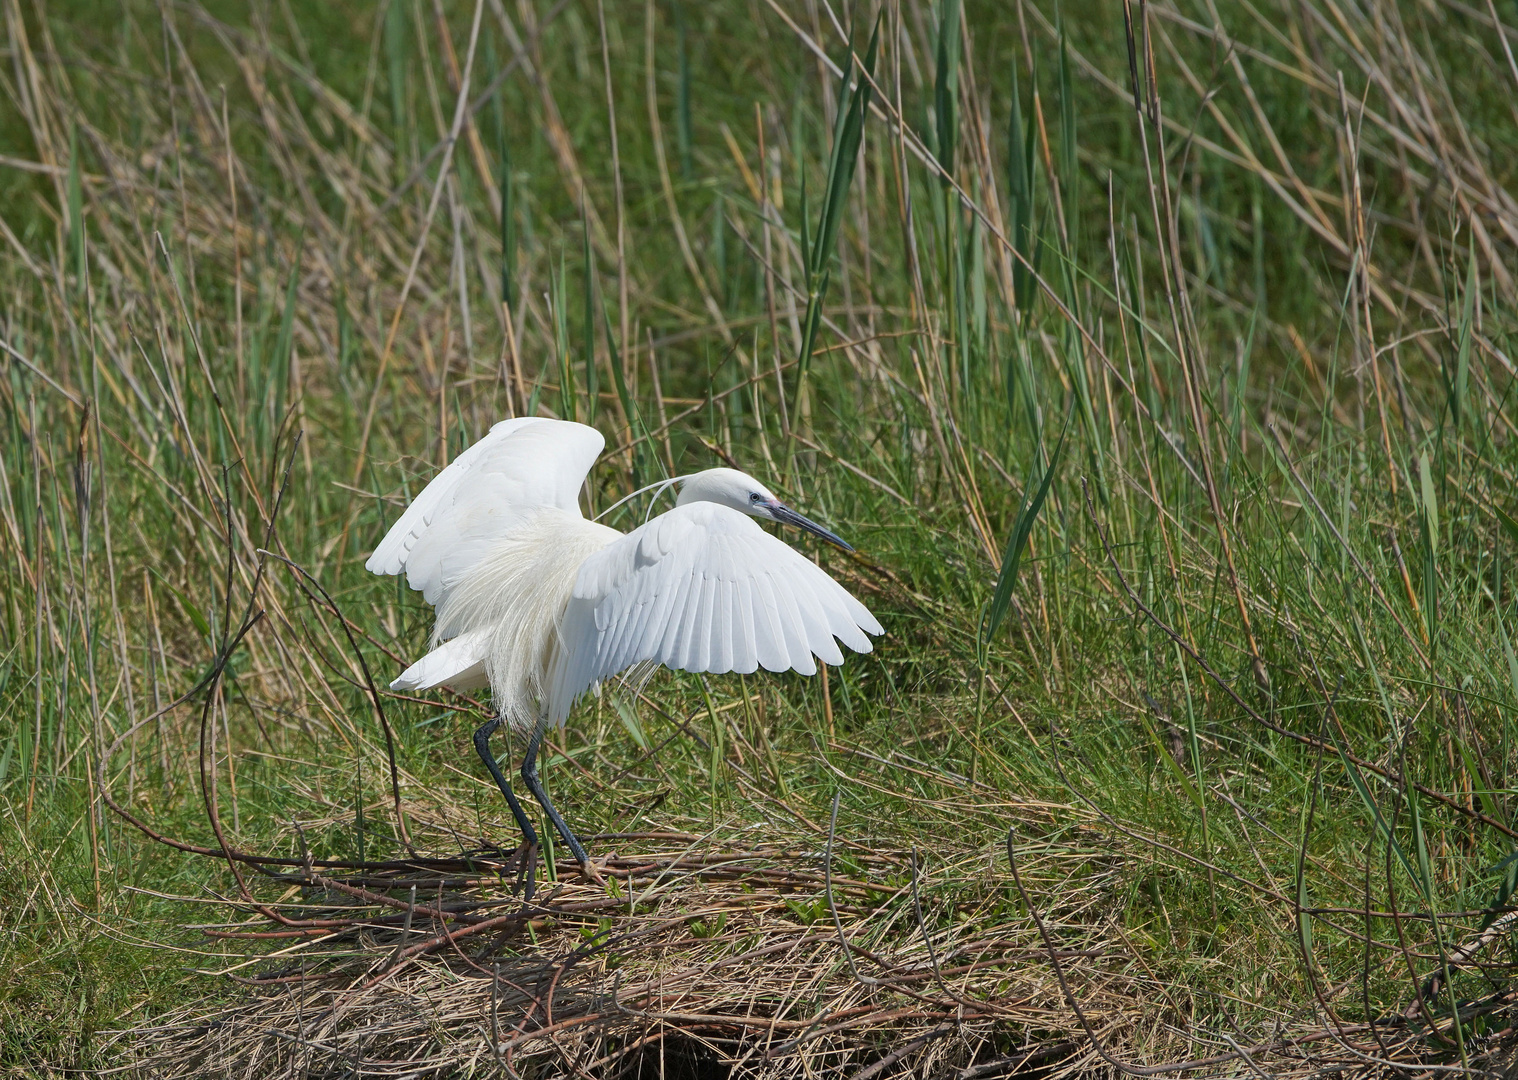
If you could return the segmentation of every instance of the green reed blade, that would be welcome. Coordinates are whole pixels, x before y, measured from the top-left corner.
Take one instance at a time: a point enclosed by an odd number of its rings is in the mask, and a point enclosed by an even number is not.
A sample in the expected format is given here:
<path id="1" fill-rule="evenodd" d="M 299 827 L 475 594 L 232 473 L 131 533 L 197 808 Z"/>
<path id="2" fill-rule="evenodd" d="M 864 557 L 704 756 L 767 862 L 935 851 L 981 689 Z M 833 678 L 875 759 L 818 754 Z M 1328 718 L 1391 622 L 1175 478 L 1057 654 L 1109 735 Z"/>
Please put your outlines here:
<path id="1" fill-rule="evenodd" d="M 1471 242 L 1461 316 L 1457 332 L 1457 350 L 1454 379 L 1450 392 L 1450 405 L 1457 432 L 1460 426 L 1465 407 L 1469 377 L 1469 362 L 1474 325 L 1475 301 L 1479 291 L 1478 264 L 1475 240 L 1473 235 Z"/>
<path id="2" fill-rule="evenodd" d="M 865 76 L 873 77 L 878 50 L 882 16 L 878 15 L 870 39 L 860 76 L 854 82 L 855 65 L 851 48 L 850 61 L 844 68 L 838 100 L 838 112 L 823 199 L 816 234 L 810 238 L 806 261 L 808 298 L 791 415 L 798 417 L 830 275 L 829 267 L 859 152 L 871 94 L 871 82 Z"/>
<path id="3" fill-rule="evenodd" d="M 1050 489 L 1059 464 L 1072 415 L 1068 412 L 1054 452 L 1038 484 L 1036 493 L 1030 500 L 1027 493 L 1033 489 L 1033 471 L 1024 486 L 1024 497 L 1005 551 L 994 594 L 981 636 L 982 648 L 989 643 L 1004 618 L 1010 603 L 1021 559 L 1031 532 Z"/>
<path id="4" fill-rule="evenodd" d="M 636 399 L 630 391 L 604 296 L 602 302 L 603 328 L 608 350 L 609 361 L 617 393 L 629 421 L 631 437 L 637 441 L 633 451 L 632 471 L 634 489 L 639 488 L 648 482 L 645 478 L 650 471 L 646 465 L 648 458 L 652 460 L 659 475 L 667 477 L 667 471 L 658 455 L 652 452 L 651 437 Z"/>
<path id="5" fill-rule="evenodd" d="M 517 240 L 515 216 L 515 194 L 510 147 L 507 137 L 502 97 L 504 92 L 503 87 L 497 86 L 491 96 L 491 115 L 498 160 L 498 191 L 500 203 L 500 282 L 501 298 L 511 312 L 515 312 L 517 304 L 515 274 L 517 259 Z M 499 67 L 492 36 L 485 36 L 487 70 L 498 71 Z"/>
<path id="6" fill-rule="evenodd" d="M 384 42 L 388 64 L 388 79 L 391 104 L 391 119 L 394 126 L 398 165 L 404 158 L 403 147 L 407 140 L 406 126 L 407 54 L 407 22 L 404 10 L 405 0 L 387 0 L 384 28 Z"/>
<path id="7" fill-rule="evenodd" d="M 960 25 L 961 11 L 960 0 L 943 0 L 937 31 L 936 71 L 934 93 L 934 107 L 936 144 L 935 155 L 944 172 L 939 177 L 941 185 L 949 187 L 954 169 L 958 123 L 958 79 L 961 43 Z"/>
<path id="8" fill-rule="evenodd" d="M 678 87 L 676 117 L 677 142 L 682 179 L 689 181 L 693 177 L 692 152 L 691 87 L 688 42 L 688 29 L 683 4 L 676 0 L 673 5 L 677 32 Z"/>
<path id="9" fill-rule="evenodd" d="M 70 128 L 70 153 L 66 184 L 66 194 L 68 205 L 68 237 L 77 289 L 82 296 L 86 285 L 86 256 L 80 151 L 77 125 Z"/>
<path id="10" fill-rule="evenodd" d="M 291 368 L 295 312 L 300 270 L 299 252 L 302 246 L 303 237 L 298 239 L 295 248 L 296 255 L 287 280 L 284 302 L 274 353 L 270 359 L 269 378 L 273 385 L 274 398 L 272 420 L 275 431 L 282 424 Z"/>
<path id="11" fill-rule="evenodd" d="M 1024 122 L 1016 64 L 1011 65 L 1011 93 L 1008 124 L 1008 169 L 1009 215 L 1012 243 L 1016 256 L 1013 261 L 1013 297 L 1015 306 L 1022 312 L 1030 312 L 1037 299 L 1037 291 L 1034 279 L 1038 248 L 1036 235 L 1034 125 Z"/>
<path id="12" fill-rule="evenodd" d="M 589 238 L 588 219 L 582 205 L 583 309 L 583 361 L 584 365 L 588 423 L 595 424 L 599 397 L 599 374 L 595 354 L 594 311 L 594 294 L 595 290 L 594 267 Z"/>
<path id="13" fill-rule="evenodd" d="M 1079 173 L 1078 166 L 1075 97 L 1071 74 L 1066 36 L 1061 19 L 1058 26 L 1059 50 L 1058 76 L 1060 96 L 1061 143 L 1062 174 L 1060 178 L 1068 239 L 1067 259 L 1071 260 L 1070 284 L 1072 295 L 1074 291 L 1073 259 L 1079 236 Z"/>

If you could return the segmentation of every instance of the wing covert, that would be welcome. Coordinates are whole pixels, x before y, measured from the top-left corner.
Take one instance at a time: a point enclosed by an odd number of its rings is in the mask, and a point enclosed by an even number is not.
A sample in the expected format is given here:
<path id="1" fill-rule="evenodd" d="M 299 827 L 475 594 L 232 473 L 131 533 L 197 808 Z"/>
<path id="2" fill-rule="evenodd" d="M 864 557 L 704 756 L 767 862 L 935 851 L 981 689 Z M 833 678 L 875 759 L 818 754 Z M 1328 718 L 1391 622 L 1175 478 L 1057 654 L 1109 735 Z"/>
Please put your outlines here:
<path id="1" fill-rule="evenodd" d="M 806 675 L 816 673 L 816 657 L 836 666 L 844 660 L 838 641 L 861 653 L 872 651 L 869 635 L 885 632 L 863 604 L 812 562 L 742 513 L 714 503 L 696 502 L 669 511 L 591 556 L 582 566 L 560 628 L 560 643 L 548 701 L 551 719 L 562 722 L 576 698 L 589 687 L 637 663 L 651 661 L 679 670 L 711 673 L 795 670 Z"/>

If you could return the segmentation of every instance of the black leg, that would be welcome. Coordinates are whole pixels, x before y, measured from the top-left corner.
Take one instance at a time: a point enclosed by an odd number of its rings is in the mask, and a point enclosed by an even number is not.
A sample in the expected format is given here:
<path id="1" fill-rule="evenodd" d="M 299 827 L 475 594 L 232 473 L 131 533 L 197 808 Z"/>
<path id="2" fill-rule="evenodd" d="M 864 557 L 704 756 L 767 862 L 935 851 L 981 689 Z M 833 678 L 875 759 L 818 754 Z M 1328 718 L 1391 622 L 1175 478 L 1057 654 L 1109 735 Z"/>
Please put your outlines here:
<path id="1" fill-rule="evenodd" d="M 521 770 L 522 778 L 582 868 L 589 870 L 590 864 L 586 852 L 551 802 L 539 779 L 536 760 L 547 726 L 547 714 L 541 716 L 533 732 Z"/>
<path id="2" fill-rule="evenodd" d="M 489 738 L 502 723 L 501 717 L 497 715 L 480 727 L 474 734 L 473 739 L 476 750 L 504 796 L 518 825 L 522 832 L 525 840 L 524 860 L 533 858 L 538 844 L 538 837 L 534 828 L 512 791 L 495 758 L 489 747 Z M 531 899 L 534 890 L 532 874 L 529 868 L 526 879 L 525 899 Z"/>

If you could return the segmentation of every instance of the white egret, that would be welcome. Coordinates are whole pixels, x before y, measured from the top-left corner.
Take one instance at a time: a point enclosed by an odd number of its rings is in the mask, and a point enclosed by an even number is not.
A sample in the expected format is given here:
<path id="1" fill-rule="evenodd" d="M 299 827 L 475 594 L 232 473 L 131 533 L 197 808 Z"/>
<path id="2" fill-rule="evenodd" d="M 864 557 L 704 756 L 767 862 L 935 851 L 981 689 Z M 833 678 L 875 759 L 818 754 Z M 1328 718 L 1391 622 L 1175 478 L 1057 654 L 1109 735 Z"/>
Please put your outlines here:
<path id="1" fill-rule="evenodd" d="M 518 418 L 498 423 L 432 480 L 392 527 L 365 565 L 375 574 L 400 574 L 436 608 L 431 650 L 390 684 L 392 689 L 417 691 L 446 686 L 460 691 L 489 685 L 496 714 L 473 734 L 475 747 L 510 807 L 530 849 L 538 838 L 489 748 L 488 739 L 503 721 L 529 737 L 521 777 L 587 874 L 592 872 L 584 849 L 551 803 L 539 779 L 535 760 L 548 724 L 564 724 L 574 702 L 587 690 L 637 664 L 659 665 L 690 672 L 817 671 L 814 657 L 836 666 L 844 660 L 837 641 L 865 654 L 883 629 L 863 604 L 808 559 L 759 527 L 754 518 L 798 526 L 845 550 L 853 549 L 836 535 L 784 505 L 763 484 L 735 469 L 717 468 L 682 477 L 676 507 L 626 534 L 581 516 L 577 495 L 604 445 L 603 435 L 587 425 L 543 418 Z"/>

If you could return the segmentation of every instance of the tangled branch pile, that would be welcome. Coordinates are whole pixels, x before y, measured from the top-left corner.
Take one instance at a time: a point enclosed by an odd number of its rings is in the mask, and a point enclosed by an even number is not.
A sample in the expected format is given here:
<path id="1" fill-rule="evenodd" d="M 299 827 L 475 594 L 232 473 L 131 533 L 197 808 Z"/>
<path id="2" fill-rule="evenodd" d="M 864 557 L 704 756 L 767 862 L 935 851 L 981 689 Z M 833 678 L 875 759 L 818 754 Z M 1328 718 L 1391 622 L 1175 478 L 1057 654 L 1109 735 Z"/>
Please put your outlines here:
<path id="1" fill-rule="evenodd" d="M 515 861 L 484 855 L 378 863 L 359 871 L 273 874 L 269 885 L 286 887 L 274 921 L 260 915 L 205 931 L 247 951 L 230 969 L 253 993 L 233 1006 L 189 1008 L 123 1040 L 122 1059 L 143 1076 L 186 1077 L 285 1075 L 401 1077 L 461 1075 L 498 1065 L 510 1076 L 924 1076 L 1089 1075 L 1119 1060 L 1196 1053 L 1197 1042 L 1152 1006 L 1166 992 L 1121 937 L 1090 915 L 1111 882 L 1090 873 L 1052 889 L 1070 852 L 1039 842 L 1015 854 L 1020 873 L 1061 902 L 1031 919 L 1004 861 L 982 852 L 938 853 L 933 878 L 972 883 L 947 902 L 924 901 L 930 886 L 914 852 L 885 852 L 840 838 L 803 836 L 728 849 L 704 834 L 601 836 L 607 890 L 566 875 L 525 905 L 511 888 Z M 1365 1031 L 1320 1029 L 1242 1033 L 1208 1057 L 1171 1064 L 1176 1072 L 1249 1062 L 1277 1076 L 1306 1076 L 1330 1068 L 1365 1071 L 1347 1045 Z M 1386 1065 L 1419 1066 L 1430 1049 L 1399 1017 L 1381 1021 Z"/>

